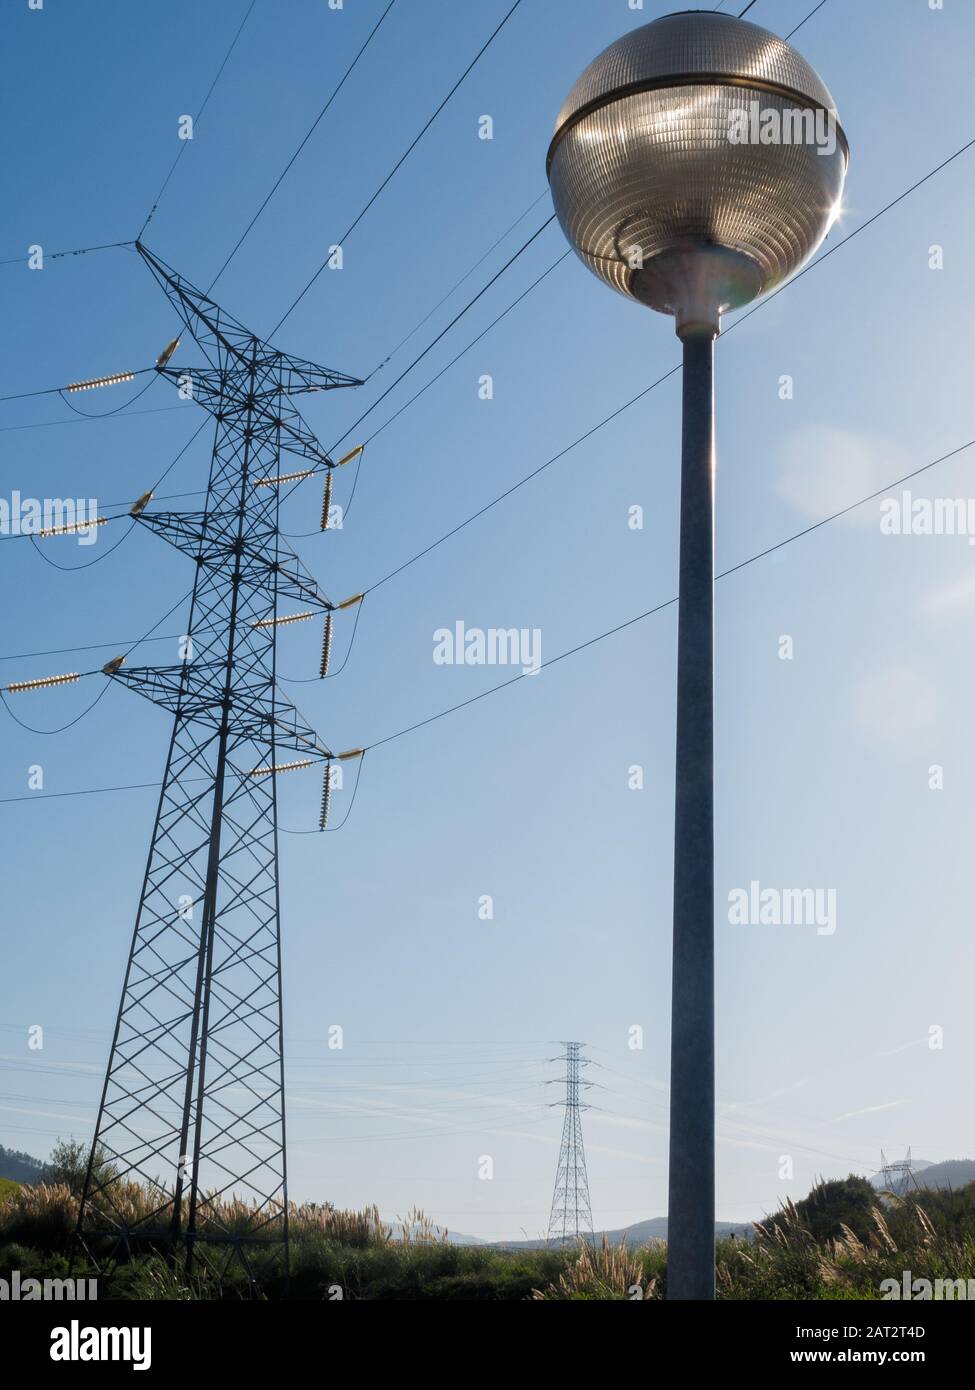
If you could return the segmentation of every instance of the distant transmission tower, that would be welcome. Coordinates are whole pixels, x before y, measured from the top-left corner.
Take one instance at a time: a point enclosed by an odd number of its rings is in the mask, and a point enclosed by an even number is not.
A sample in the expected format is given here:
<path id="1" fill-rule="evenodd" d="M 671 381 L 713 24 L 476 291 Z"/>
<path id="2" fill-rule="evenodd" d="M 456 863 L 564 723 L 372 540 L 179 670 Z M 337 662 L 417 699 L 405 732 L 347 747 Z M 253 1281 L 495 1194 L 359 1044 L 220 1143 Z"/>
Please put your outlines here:
<path id="1" fill-rule="evenodd" d="M 904 1160 L 887 1161 L 883 1150 L 881 1150 L 881 1176 L 884 1189 L 899 1195 L 909 1189 L 913 1175 L 913 1169 L 910 1146 Z"/>
<path id="2" fill-rule="evenodd" d="M 256 337 L 142 246 L 137 249 L 207 359 L 203 369 L 170 369 L 171 343 L 156 364 L 160 374 L 181 385 L 216 421 L 205 507 L 191 512 L 146 511 L 151 494 L 136 502 L 131 515 L 190 556 L 196 569 L 186 640 L 177 665 L 128 669 L 116 658 L 104 670 L 173 714 L 173 728 L 79 1216 L 79 1238 L 110 1237 L 127 1249 L 184 1248 L 187 1267 L 217 1255 L 251 1269 L 248 1250 L 263 1244 L 287 1255 L 288 1227 L 283 1061 L 276 774 L 324 762 L 328 801 L 329 767 L 335 756 L 275 686 L 276 635 L 279 624 L 324 615 L 323 675 L 335 608 L 279 534 L 280 485 L 321 470 L 329 499 L 334 462 L 307 428 L 290 398 L 360 382 L 283 353 Z M 280 475 L 282 451 L 304 460 L 301 472 Z M 302 608 L 300 613 L 279 613 L 279 601 Z"/>
<path id="3" fill-rule="evenodd" d="M 580 1091 L 591 1085 L 581 1079 L 582 1070 L 590 1061 L 580 1055 L 581 1042 L 564 1042 L 565 1053 L 557 1059 L 566 1063 L 566 1072 L 564 1077 L 565 1097 L 563 1101 L 554 1103 L 565 1108 L 564 1123 L 548 1231 L 548 1241 L 584 1236 L 592 1239 L 592 1219 L 580 1112 L 591 1107 L 580 1101 Z"/>

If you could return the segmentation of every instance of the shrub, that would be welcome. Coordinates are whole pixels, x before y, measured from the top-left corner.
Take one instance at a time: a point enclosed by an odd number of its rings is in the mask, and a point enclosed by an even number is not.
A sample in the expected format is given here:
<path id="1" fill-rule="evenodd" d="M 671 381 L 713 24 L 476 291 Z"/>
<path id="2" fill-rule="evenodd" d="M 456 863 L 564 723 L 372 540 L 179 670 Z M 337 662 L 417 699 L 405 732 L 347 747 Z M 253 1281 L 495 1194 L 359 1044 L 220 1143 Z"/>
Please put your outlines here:
<path id="1" fill-rule="evenodd" d="M 628 1301 L 634 1298 L 633 1289 L 640 1288 L 642 1298 L 653 1298 L 656 1280 L 652 1280 L 649 1288 L 644 1286 L 644 1268 L 638 1252 L 630 1251 L 622 1241 L 619 1246 L 611 1246 L 605 1234 L 599 1247 L 585 1241 L 580 1241 L 577 1258 L 570 1262 L 555 1284 L 550 1284 L 546 1290 L 534 1290 L 532 1296 L 536 1300 L 575 1300 Z"/>
<path id="2" fill-rule="evenodd" d="M 48 1251 L 67 1251 L 76 1227 L 78 1212 L 78 1199 L 66 1184 L 39 1184 L 35 1186 L 23 1186 L 0 1202 L 0 1243 L 17 1243 Z"/>

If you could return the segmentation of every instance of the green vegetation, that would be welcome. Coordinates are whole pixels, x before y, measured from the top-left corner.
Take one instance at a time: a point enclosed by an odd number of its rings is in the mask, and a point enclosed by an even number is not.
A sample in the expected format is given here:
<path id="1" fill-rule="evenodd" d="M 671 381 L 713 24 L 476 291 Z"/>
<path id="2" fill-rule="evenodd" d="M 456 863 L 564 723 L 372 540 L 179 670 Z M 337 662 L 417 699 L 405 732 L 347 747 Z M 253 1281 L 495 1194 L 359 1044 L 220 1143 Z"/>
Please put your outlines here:
<path id="1" fill-rule="evenodd" d="M 257 1249 L 251 1255 L 258 1295 L 268 1299 L 502 1300 L 615 1301 L 662 1298 L 666 1283 L 666 1248 L 661 1242 L 634 1249 L 624 1245 L 513 1251 L 449 1244 L 420 1211 L 408 1214 L 404 1238 L 394 1238 L 375 1210 L 343 1212 L 326 1205 L 308 1204 L 291 1208 L 291 1275 L 287 1291 L 274 1251 Z M 875 1192 L 863 1178 L 819 1183 L 803 1201 L 788 1204 L 757 1227 L 754 1240 L 720 1240 L 717 1245 L 718 1298 L 733 1300 L 879 1299 L 881 1281 L 910 1270 L 914 1279 L 975 1279 L 975 1183 L 957 1192 L 927 1190 L 901 1198 Z M 0 1195 L 0 1276 L 18 1268 L 23 1276 L 64 1277 L 70 1256 L 84 1166 L 71 1146 L 58 1146 L 50 1167 L 60 1181 L 21 1187 L 9 1183 Z M 100 1251 L 99 1298 L 169 1300 L 252 1298 L 255 1290 L 235 1261 L 226 1269 L 225 1248 L 211 1246 L 191 1277 L 161 1253 L 145 1253 L 120 1261 Z M 123 1194 L 134 1221 L 151 1208 L 153 1192 L 130 1183 Z M 220 1209 L 220 1219 L 230 1230 L 247 1212 L 230 1202 Z M 79 1277 L 97 1273 L 78 1262 L 73 1271 Z"/>

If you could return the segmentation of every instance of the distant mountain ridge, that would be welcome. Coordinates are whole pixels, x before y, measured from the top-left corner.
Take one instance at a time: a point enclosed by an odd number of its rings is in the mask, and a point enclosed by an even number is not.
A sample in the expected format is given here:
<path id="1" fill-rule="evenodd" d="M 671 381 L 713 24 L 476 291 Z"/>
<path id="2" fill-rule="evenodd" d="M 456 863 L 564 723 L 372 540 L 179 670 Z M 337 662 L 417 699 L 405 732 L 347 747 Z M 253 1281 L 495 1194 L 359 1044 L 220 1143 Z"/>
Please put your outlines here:
<path id="1" fill-rule="evenodd" d="M 605 1237 L 612 1246 L 625 1242 L 629 1246 L 636 1247 L 656 1241 L 665 1241 L 667 1236 L 667 1217 L 660 1216 L 632 1224 L 628 1227 L 594 1232 L 594 1238 L 598 1243 Z M 751 1239 L 754 1234 L 752 1223 L 715 1222 L 715 1236 L 721 1238 Z M 492 1248 L 525 1250 L 546 1248 L 549 1243 L 544 1236 L 528 1240 L 491 1242 Z M 559 1240 L 558 1244 L 575 1244 L 575 1237 Z"/>
<path id="2" fill-rule="evenodd" d="M 975 1159 L 948 1160 L 935 1163 L 922 1159 L 912 1160 L 912 1175 L 905 1185 L 896 1189 L 899 1194 L 920 1189 L 959 1189 L 975 1181 Z M 604 1235 L 612 1246 L 624 1241 L 629 1246 L 635 1247 L 654 1241 L 667 1241 L 667 1218 L 662 1216 L 635 1223 L 625 1228 L 594 1232 L 596 1241 L 600 1243 Z M 733 1237 L 746 1240 L 754 1238 L 754 1227 L 752 1222 L 739 1223 L 715 1222 L 715 1238 Z M 544 1237 L 515 1241 L 498 1241 L 489 1243 L 495 1248 L 527 1250 L 545 1248 L 548 1243 Z M 882 1175 L 878 1173 L 869 1179 L 872 1186 L 879 1190 L 884 1188 Z M 573 1238 L 564 1243 L 575 1243 Z"/>
<path id="3" fill-rule="evenodd" d="M 460 1246 L 482 1246 L 489 1243 L 479 1237 L 460 1233 L 435 1224 L 432 1228 L 434 1235 L 439 1239 L 445 1236 L 447 1243 Z M 390 1230 L 393 1241 L 402 1241 L 407 1228 L 401 1221 L 383 1219 L 383 1224 Z M 421 1228 L 415 1222 L 411 1230 L 412 1235 L 418 1234 Z"/>
<path id="4" fill-rule="evenodd" d="M 933 1163 L 921 1159 L 912 1161 L 912 1171 L 911 1176 L 900 1181 L 894 1190 L 900 1194 L 919 1188 L 944 1189 L 950 1188 L 956 1190 L 965 1186 L 975 1180 L 975 1159 L 950 1160 Z M 883 1174 L 877 1173 L 870 1180 L 875 1188 L 884 1188 Z"/>
<path id="5" fill-rule="evenodd" d="M 8 1149 L 0 1145 L 0 1177 L 11 1179 L 18 1182 L 35 1183 L 41 1180 L 45 1166 L 44 1162 L 26 1153 Z"/>

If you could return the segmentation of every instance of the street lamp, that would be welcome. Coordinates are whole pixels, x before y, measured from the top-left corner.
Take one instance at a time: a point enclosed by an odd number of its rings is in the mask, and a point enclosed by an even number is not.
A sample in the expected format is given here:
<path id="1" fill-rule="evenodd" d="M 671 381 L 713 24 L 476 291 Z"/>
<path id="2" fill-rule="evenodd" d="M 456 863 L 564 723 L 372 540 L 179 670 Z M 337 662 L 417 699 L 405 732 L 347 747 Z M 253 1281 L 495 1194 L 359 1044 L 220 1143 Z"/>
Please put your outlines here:
<path id="1" fill-rule="evenodd" d="M 563 233 L 588 267 L 618 292 L 674 318 L 683 347 L 683 426 L 681 471 L 670 1135 L 667 1296 L 672 1299 L 711 1299 L 714 1295 L 713 499 L 714 463 L 713 347 L 723 312 L 742 306 L 788 279 L 819 247 L 838 213 L 850 153 L 830 93 L 811 66 L 784 40 L 753 24 L 705 10 L 671 14 L 630 32 L 599 55 L 575 83 L 559 115 L 546 166 Z"/>

